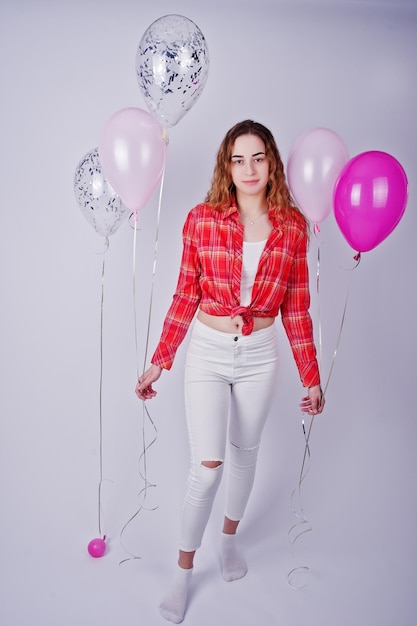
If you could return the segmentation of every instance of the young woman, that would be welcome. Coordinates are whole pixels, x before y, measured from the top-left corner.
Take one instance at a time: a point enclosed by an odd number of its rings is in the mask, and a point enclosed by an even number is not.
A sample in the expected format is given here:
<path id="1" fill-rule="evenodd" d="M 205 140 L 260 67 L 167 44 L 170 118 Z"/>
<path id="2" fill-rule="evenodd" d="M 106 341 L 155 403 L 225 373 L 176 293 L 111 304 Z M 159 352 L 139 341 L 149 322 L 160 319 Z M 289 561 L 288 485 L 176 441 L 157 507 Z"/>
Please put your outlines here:
<path id="1" fill-rule="evenodd" d="M 219 149 L 211 186 L 204 203 L 189 211 L 183 230 L 183 252 L 177 288 L 165 319 L 160 340 L 148 369 L 138 381 L 135 392 L 141 400 L 149 400 L 157 394 L 152 385 L 160 377 L 162 370 L 171 368 L 176 352 L 196 314 L 185 363 L 185 402 L 191 454 L 191 465 L 182 512 L 178 567 L 173 584 L 160 607 L 161 615 L 175 623 L 183 621 L 195 552 L 199 548 L 222 474 L 226 443 L 231 451 L 226 506 L 222 538 L 222 575 L 228 582 L 246 575 L 247 566 L 236 542 L 236 531 L 245 509 L 254 479 L 258 450 L 264 425 L 270 411 L 277 379 L 278 359 L 275 320 L 279 312 L 290 343 L 302 383 L 307 391 L 300 404 L 301 410 L 313 415 L 321 412 L 324 405 L 309 308 L 310 300 L 307 261 L 308 223 L 293 203 L 285 178 L 283 165 L 274 139 L 270 131 L 261 124 L 246 119 L 228 131 Z"/>

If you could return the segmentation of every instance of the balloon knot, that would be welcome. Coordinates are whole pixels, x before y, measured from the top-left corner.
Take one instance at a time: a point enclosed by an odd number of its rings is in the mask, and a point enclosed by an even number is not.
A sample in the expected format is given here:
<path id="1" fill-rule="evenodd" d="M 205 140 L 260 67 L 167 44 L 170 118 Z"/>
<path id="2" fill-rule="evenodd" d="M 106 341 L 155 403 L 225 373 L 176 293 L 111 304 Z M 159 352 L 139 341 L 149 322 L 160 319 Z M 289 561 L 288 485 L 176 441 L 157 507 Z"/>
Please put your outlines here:
<path id="1" fill-rule="evenodd" d="M 361 252 L 359 252 L 353 257 L 355 261 L 360 261 L 361 257 Z"/>
<path id="2" fill-rule="evenodd" d="M 169 143 L 169 140 L 168 129 L 163 127 L 162 138 L 166 145 L 170 144 Z"/>

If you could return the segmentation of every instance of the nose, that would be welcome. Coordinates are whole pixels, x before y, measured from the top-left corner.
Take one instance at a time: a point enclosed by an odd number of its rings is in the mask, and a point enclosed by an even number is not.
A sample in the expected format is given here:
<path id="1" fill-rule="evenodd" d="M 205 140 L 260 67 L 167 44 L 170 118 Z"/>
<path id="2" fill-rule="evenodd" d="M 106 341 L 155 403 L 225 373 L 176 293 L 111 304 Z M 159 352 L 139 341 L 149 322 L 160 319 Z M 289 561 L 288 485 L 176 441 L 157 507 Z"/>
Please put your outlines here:
<path id="1" fill-rule="evenodd" d="M 246 173 L 249 177 L 250 176 L 254 174 L 254 167 L 252 161 L 248 161 L 246 165 Z"/>

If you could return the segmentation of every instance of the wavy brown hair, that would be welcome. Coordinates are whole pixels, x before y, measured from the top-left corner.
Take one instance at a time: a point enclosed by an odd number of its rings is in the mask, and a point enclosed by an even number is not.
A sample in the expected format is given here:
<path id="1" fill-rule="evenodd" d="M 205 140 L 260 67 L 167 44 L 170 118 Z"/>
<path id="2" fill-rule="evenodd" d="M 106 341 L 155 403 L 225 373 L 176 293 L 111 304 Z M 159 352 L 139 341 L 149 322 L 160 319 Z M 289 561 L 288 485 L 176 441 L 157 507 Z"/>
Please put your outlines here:
<path id="1" fill-rule="evenodd" d="M 219 211 L 226 210 L 230 205 L 230 201 L 235 192 L 235 187 L 232 180 L 231 171 L 231 160 L 234 143 L 239 136 L 248 134 L 257 135 L 265 145 L 266 158 L 269 162 L 269 178 L 266 191 L 266 197 L 269 208 L 274 207 L 277 219 L 281 222 L 285 222 L 286 218 L 295 213 L 302 217 L 308 226 L 308 222 L 296 206 L 286 181 L 282 160 L 273 135 L 266 127 L 259 123 L 251 120 L 246 120 L 238 123 L 229 130 L 225 136 L 218 151 L 211 186 L 204 200 Z"/>

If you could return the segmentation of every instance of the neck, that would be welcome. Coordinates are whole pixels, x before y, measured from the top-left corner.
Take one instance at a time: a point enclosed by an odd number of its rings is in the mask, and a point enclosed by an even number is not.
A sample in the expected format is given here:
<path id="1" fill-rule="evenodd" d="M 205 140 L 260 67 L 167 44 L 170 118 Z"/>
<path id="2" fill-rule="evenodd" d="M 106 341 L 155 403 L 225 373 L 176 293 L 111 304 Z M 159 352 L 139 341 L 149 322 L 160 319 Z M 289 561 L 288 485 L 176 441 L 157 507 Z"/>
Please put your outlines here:
<path id="1" fill-rule="evenodd" d="M 237 206 L 240 214 L 244 217 L 252 219 L 267 211 L 268 207 L 265 196 L 263 194 L 258 196 L 248 196 L 240 194 L 236 198 Z"/>

